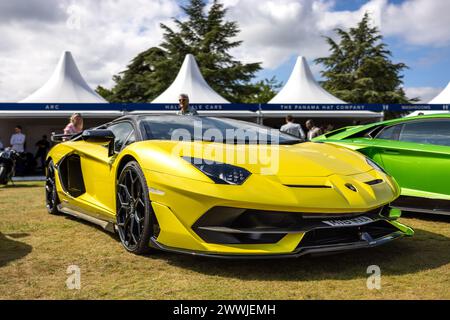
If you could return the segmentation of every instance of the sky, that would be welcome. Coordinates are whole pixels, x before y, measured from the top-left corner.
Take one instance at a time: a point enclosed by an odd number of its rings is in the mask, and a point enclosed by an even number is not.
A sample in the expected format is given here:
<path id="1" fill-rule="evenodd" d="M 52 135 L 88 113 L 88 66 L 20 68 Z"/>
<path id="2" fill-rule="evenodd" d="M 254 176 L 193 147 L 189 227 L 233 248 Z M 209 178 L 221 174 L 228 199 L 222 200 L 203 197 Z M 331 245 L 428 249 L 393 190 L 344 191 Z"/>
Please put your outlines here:
<path id="1" fill-rule="evenodd" d="M 419 97 L 426 103 L 439 93 L 450 81 L 450 0 L 221 0 L 228 9 L 227 18 L 238 22 L 241 32 L 238 37 L 244 44 L 231 52 L 236 58 L 246 62 L 262 62 L 263 69 L 257 76 L 257 80 L 276 76 L 279 81 L 286 82 L 294 65 L 297 56 L 302 55 L 307 58 L 316 77 L 320 79 L 321 66 L 313 64 L 314 58 L 328 55 L 328 47 L 322 36 L 335 36 L 334 28 L 351 28 L 360 20 L 365 12 L 371 13 L 374 24 L 379 27 L 393 55 L 393 61 L 406 63 L 410 68 L 404 72 L 404 87 L 409 97 Z M 0 0 L 0 102 L 16 102 L 25 98 L 45 83 L 52 73 L 63 51 L 71 51 L 83 76 L 94 89 L 98 85 L 112 87 L 112 76 L 127 68 L 127 64 L 140 52 L 161 42 L 162 34 L 159 24 L 173 25 L 172 17 L 184 19 L 179 5 L 187 0 Z"/>

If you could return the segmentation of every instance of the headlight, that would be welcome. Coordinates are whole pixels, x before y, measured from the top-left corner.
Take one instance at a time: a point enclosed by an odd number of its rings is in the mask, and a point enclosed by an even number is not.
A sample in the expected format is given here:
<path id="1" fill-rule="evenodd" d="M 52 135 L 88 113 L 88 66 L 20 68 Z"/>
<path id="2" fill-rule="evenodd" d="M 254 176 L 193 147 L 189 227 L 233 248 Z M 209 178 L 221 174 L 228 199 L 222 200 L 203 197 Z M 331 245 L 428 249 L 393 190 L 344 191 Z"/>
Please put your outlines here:
<path id="1" fill-rule="evenodd" d="M 182 158 L 190 163 L 210 178 L 216 183 L 221 184 L 238 185 L 242 185 L 252 173 L 243 168 L 231 165 L 218 162 L 206 163 L 206 161 L 202 159 L 196 158 L 186 157 Z"/>
<path id="2" fill-rule="evenodd" d="M 390 176 L 384 169 L 372 160 L 368 158 L 366 158 L 367 163 L 376 170 L 385 174 L 389 176 Z"/>

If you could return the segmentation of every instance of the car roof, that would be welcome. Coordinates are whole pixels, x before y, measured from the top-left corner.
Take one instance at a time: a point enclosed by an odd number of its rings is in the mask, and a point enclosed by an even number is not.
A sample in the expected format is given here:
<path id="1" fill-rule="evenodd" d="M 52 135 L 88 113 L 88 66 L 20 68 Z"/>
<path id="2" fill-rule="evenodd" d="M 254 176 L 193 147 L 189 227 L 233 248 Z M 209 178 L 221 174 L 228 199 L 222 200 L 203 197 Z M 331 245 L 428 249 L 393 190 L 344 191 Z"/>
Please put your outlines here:
<path id="1" fill-rule="evenodd" d="M 326 134 L 316 138 L 316 140 L 329 139 L 343 139 L 358 133 L 362 131 L 382 125 L 383 126 L 394 125 L 396 124 L 428 119 L 450 119 L 450 113 L 442 113 L 444 114 L 422 115 L 423 116 L 406 117 L 389 120 L 365 125 L 353 126 L 348 127 L 335 130 Z"/>
<path id="2" fill-rule="evenodd" d="M 165 118 L 163 117 L 172 118 L 179 117 L 178 115 L 172 114 L 152 114 L 139 113 L 135 114 L 125 115 L 123 116 L 113 120 L 110 122 L 109 123 L 119 122 L 125 120 L 130 120 L 137 121 L 141 119 L 142 118 L 146 117 L 159 118 L 157 117 Z M 200 117 L 202 118 L 211 118 L 213 117 Z M 192 117 L 199 117 L 201 116 L 189 116 Z"/>
<path id="3" fill-rule="evenodd" d="M 405 122 L 423 119 L 433 119 L 446 118 L 450 118 L 450 112 L 445 113 L 439 114 L 425 115 L 410 117 L 406 117 L 400 118 L 384 121 L 377 124 L 392 124 L 396 123 Z"/>

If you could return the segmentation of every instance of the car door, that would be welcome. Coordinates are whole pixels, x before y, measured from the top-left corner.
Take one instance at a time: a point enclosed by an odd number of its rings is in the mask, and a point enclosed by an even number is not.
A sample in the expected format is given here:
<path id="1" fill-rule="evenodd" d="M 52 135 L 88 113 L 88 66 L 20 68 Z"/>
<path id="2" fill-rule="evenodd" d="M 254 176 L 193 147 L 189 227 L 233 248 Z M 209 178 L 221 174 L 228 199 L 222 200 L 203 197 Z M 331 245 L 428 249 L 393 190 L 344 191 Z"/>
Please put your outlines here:
<path id="1" fill-rule="evenodd" d="M 114 151 L 115 155 L 110 158 L 105 157 L 103 165 L 101 169 L 103 173 L 99 175 L 98 181 L 101 181 L 101 184 L 96 184 L 95 188 L 97 192 L 95 196 L 97 201 L 107 208 L 110 213 L 115 216 L 116 196 L 116 183 L 115 162 L 118 154 L 128 145 L 136 141 L 136 135 L 134 127 L 132 123 L 128 121 L 116 123 L 108 125 L 106 129 L 111 130 L 114 134 L 115 138 L 114 143 Z"/>
<path id="2" fill-rule="evenodd" d="M 450 188 L 448 183 L 450 180 L 450 119 L 421 119 L 423 120 L 412 121 L 387 127 L 382 130 L 375 138 L 378 152 L 381 156 L 381 160 L 386 171 L 396 178 L 402 189 L 402 195 L 421 197 L 434 197 L 443 198 L 450 196 Z"/>
<path id="3" fill-rule="evenodd" d="M 80 146 L 77 148 L 81 158 L 81 165 L 86 192 L 77 199 L 77 206 L 82 209 L 99 218 L 106 218 L 110 220 L 114 219 L 115 213 L 115 178 L 114 163 L 116 159 L 116 155 L 128 144 L 135 141 L 135 132 L 132 123 L 128 121 L 114 123 L 101 128 L 111 130 L 115 135 L 114 146 L 115 155 L 109 157 L 107 147 L 102 145 L 86 142 L 80 142 Z"/>

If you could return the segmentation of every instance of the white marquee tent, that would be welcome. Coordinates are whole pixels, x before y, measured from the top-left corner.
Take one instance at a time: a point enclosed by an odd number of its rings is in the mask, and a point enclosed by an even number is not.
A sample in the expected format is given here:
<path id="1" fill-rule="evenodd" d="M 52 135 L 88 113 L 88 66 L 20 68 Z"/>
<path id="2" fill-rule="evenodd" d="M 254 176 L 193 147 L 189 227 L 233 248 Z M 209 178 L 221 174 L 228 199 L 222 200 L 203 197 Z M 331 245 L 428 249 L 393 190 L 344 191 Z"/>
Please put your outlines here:
<path id="1" fill-rule="evenodd" d="M 428 103 L 431 104 L 450 104 L 450 82 L 449 82 L 446 88 L 437 96 L 432 100 Z"/>
<path id="2" fill-rule="evenodd" d="M 290 103 L 293 104 L 297 103 L 312 104 L 344 104 L 345 102 L 330 94 L 317 83 L 304 56 L 300 56 L 297 60 L 296 64 L 288 81 L 282 89 L 268 104 L 286 104 Z"/>
<path id="3" fill-rule="evenodd" d="M 43 86 L 28 97 L 19 103 L 35 103 L 51 104 L 50 108 L 54 108 L 60 103 L 74 103 L 78 104 L 95 103 L 108 103 L 104 99 L 97 94 L 94 90 L 90 88 L 80 73 L 70 52 L 64 52 L 61 57 L 56 68 L 50 78 Z M 0 138 L 4 143 L 8 141 L 10 136 L 14 131 L 14 126 L 18 124 L 22 126 L 26 135 L 26 150 L 31 153 L 35 153 L 35 143 L 44 135 L 50 136 L 52 132 L 56 132 L 61 133 L 63 129 L 68 122 L 70 115 L 75 111 L 67 110 L 42 110 L 38 111 L 20 110 L 20 106 L 14 110 L 0 111 Z M 122 111 L 85 110 L 81 112 L 85 121 L 85 128 L 94 127 L 118 117 L 122 115 Z"/>
<path id="4" fill-rule="evenodd" d="M 92 89 L 91 89 L 82 76 L 70 52 L 66 51 L 62 55 L 57 66 L 49 80 L 39 89 L 25 99 L 20 102 L 22 103 L 108 103 L 105 100 Z"/>
<path id="5" fill-rule="evenodd" d="M 449 82 L 446 88 L 437 96 L 428 103 L 430 104 L 449 104 L 450 106 L 450 82 Z M 420 115 L 427 115 L 436 114 L 449 113 L 445 111 L 416 111 L 406 116 L 409 117 Z"/>
<path id="6" fill-rule="evenodd" d="M 304 56 L 299 56 L 297 60 L 294 68 L 287 83 L 277 95 L 272 100 L 267 103 L 271 104 L 347 104 L 331 94 L 321 87 L 314 77 Z M 301 117 L 339 118 L 380 118 L 383 116 L 379 113 L 364 111 L 297 111 L 287 110 L 285 111 L 264 111 L 264 116 L 284 116 L 287 114 L 294 114 Z"/>
<path id="7" fill-rule="evenodd" d="M 176 78 L 169 88 L 153 101 L 154 104 L 174 103 L 178 104 L 179 95 L 182 93 L 188 94 L 190 102 L 196 104 L 194 103 L 228 104 L 229 102 L 213 90 L 207 83 L 203 77 L 193 55 L 189 54 L 186 56 L 182 66 Z"/>

